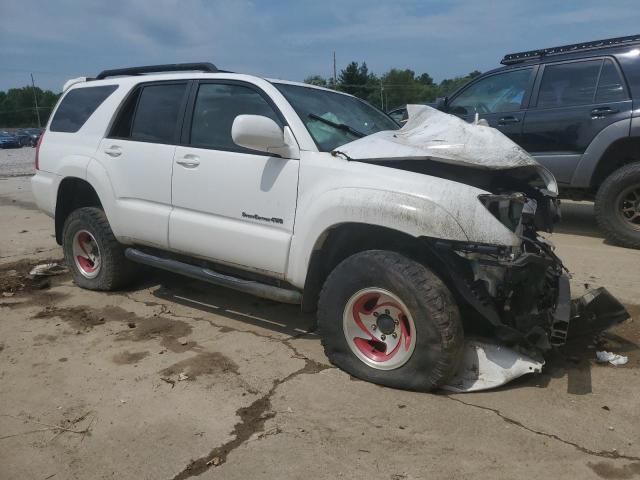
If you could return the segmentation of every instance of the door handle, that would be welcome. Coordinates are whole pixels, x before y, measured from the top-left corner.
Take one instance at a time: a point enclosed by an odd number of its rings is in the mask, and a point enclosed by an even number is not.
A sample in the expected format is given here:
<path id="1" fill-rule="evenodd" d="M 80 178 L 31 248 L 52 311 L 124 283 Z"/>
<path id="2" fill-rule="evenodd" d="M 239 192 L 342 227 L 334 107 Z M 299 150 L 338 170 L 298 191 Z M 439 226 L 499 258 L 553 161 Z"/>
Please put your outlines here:
<path id="1" fill-rule="evenodd" d="M 109 156 L 114 157 L 119 157 L 122 153 L 121 149 L 120 147 L 116 145 L 112 145 L 104 150 L 104 153 Z"/>
<path id="2" fill-rule="evenodd" d="M 186 168 L 196 168 L 200 163 L 199 157 L 196 155 L 190 154 L 186 154 L 180 159 L 176 161 L 176 163 L 185 167 Z"/>
<path id="3" fill-rule="evenodd" d="M 516 117 L 512 116 L 506 116 L 508 117 L 503 117 L 498 120 L 498 124 L 499 126 L 503 126 L 512 124 L 516 124 L 520 122 L 520 119 Z"/>
<path id="4" fill-rule="evenodd" d="M 595 108 L 590 112 L 591 114 L 592 119 L 596 119 L 605 117 L 606 116 L 614 114 L 619 112 L 619 110 L 614 108 L 608 107 L 598 107 L 600 108 Z"/>

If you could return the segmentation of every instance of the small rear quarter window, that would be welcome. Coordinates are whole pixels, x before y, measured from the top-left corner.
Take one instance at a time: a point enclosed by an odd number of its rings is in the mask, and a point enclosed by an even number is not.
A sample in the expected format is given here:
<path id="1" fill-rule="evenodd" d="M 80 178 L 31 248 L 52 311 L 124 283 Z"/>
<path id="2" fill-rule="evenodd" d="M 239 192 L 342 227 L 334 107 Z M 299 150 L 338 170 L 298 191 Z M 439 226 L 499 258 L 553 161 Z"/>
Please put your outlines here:
<path id="1" fill-rule="evenodd" d="M 50 131 L 59 132 L 73 133 L 78 131 L 95 111 L 118 87 L 117 85 L 107 85 L 103 86 L 87 87 L 74 89 L 67 93 L 62 100 L 51 122 Z"/>

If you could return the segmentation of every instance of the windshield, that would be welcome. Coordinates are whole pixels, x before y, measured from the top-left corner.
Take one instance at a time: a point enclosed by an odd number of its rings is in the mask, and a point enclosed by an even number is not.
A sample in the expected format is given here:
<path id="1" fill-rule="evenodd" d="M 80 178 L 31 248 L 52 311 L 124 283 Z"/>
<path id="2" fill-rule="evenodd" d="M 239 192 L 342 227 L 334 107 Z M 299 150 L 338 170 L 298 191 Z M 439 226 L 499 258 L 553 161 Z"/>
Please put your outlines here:
<path id="1" fill-rule="evenodd" d="M 274 83 L 276 87 L 286 98 L 300 117 L 317 145 L 320 151 L 329 152 L 360 137 L 368 135 L 384 130 L 395 130 L 399 128 L 393 120 L 364 101 L 357 98 L 334 92 L 296 85 Z"/>

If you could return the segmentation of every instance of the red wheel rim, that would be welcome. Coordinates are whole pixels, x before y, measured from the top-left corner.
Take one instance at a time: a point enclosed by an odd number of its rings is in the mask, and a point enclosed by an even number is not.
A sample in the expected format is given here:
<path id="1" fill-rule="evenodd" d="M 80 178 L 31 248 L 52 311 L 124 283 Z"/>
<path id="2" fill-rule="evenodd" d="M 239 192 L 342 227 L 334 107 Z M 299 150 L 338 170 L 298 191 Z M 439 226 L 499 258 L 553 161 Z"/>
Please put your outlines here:
<path id="1" fill-rule="evenodd" d="M 101 265 L 101 258 L 99 246 L 94 236 L 88 230 L 80 230 L 74 235 L 72 247 L 72 252 L 75 265 L 80 274 L 87 278 L 95 278 L 99 273 Z"/>
<path id="2" fill-rule="evenodd" d="M 369 288 L 361 290 L 353 295 L 346 304 L 343 316 L 343 328 L 346 340 L 352 352 L 362 361 L 369 366 L 381 370 L 390 370 L 398 368 L 405 364 L 411 357 L 415 348 L 416 338 L 415 323 L 406 305 L 394 294 L 386 290 L 378 288 Z"/>

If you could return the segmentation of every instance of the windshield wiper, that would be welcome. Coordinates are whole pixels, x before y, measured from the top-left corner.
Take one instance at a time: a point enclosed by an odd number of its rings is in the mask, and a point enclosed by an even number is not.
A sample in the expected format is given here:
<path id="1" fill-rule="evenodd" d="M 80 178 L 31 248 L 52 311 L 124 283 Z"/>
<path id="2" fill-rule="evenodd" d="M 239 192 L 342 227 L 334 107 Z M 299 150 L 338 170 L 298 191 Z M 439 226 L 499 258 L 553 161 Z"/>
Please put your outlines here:
<path id="1" fill-rule="evenodd" d="M 313 113 L 309 113 L 308 117 L 326 124 L 339 130 L 345 131 L 359 138 L 367 136 L 367 134 L 361 132 L 348 125 L 339 123 L 333 122 L 324 118 Z"/>

